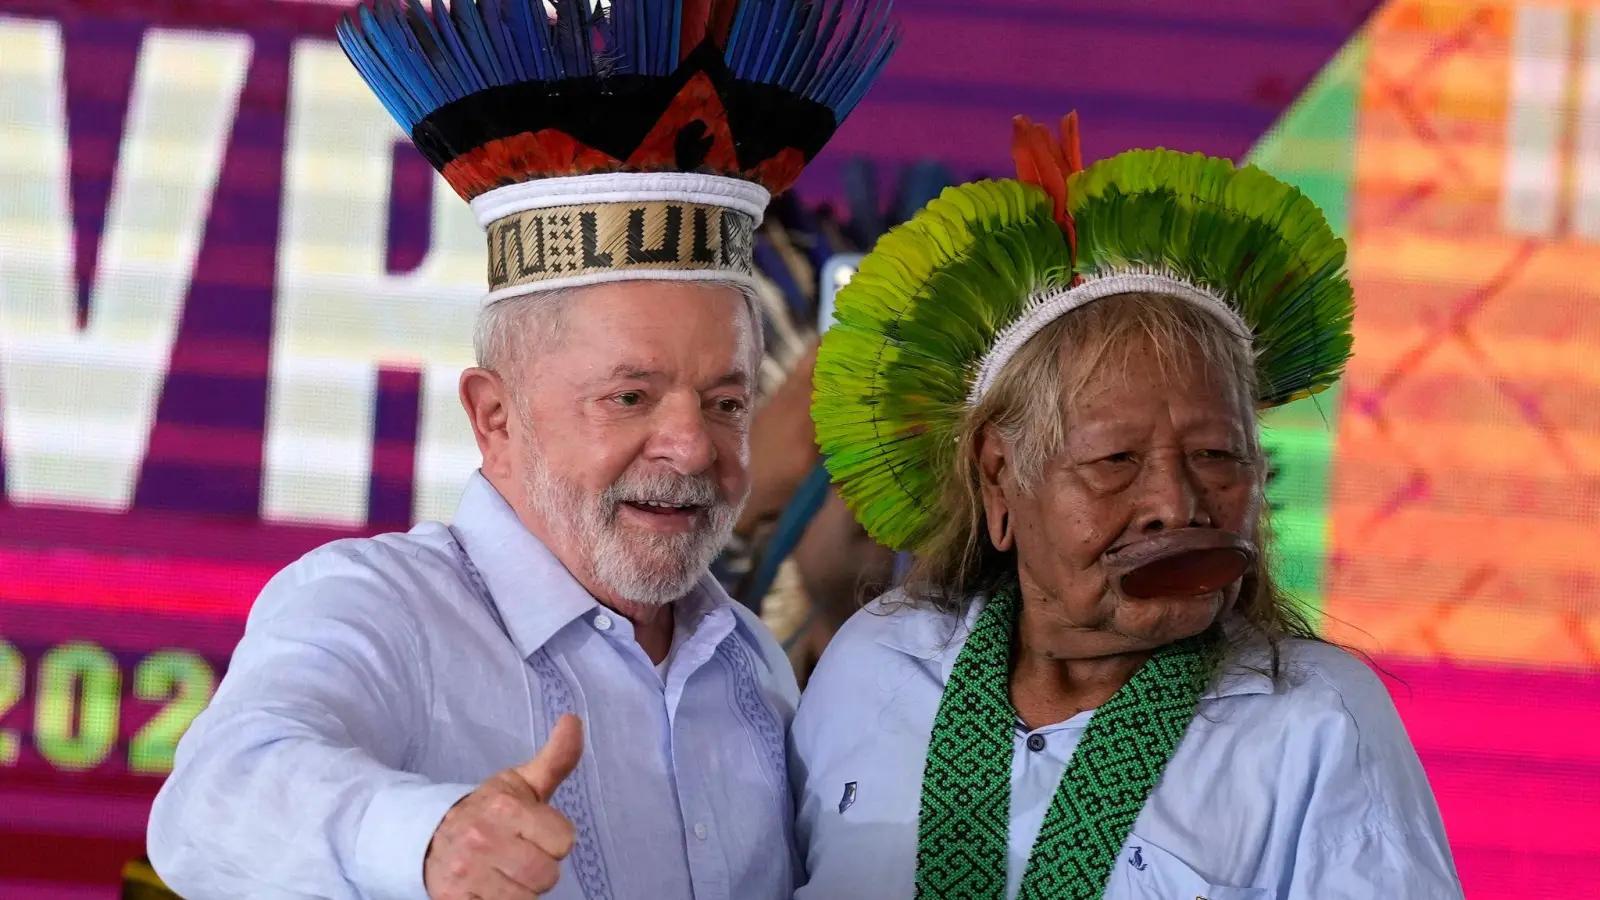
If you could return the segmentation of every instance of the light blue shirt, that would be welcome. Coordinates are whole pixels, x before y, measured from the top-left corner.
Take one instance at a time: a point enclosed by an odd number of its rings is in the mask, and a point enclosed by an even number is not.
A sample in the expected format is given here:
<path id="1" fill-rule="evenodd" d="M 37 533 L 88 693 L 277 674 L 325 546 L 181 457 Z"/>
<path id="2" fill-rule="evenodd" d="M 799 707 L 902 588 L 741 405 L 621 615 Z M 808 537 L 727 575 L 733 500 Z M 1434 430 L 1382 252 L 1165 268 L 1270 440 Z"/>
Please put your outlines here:
<path id="1" fill-rule="evenodd" d="M 1281 647 L 1284 671 L 1277 681 L 1253 669 L 1271 664 L 1263 643 L 1231 656 L 1131 830 L 1107 882 L 1105 900 L 1456 900 L 1463 896 L 1431 789 L 1386 690 L 1365 664 L 1342 650 L 1316 642 L 1290 641 Z M 829 646 L 810 680 L 792 731 L 791 769 L 798 805 L 796 839 L 810 876 L 796 900 L 871 900 L 913 897 L 921 780 L 933 721 L 944 687 L 978 605 L 963 619 L 927 610 L 899 608 L 889 615 L 882 599 L 852 618 Z M 1028 855 L 1058 784 L 1093 711 L 1032 732 L 1017 727 L 1012 764 L 1008 896 L 1016 897 Z"/>
<path id="2" fill-rule="evenodd" d="M 779 900 L 792 892 L 791 805 L 785 774 L 785 732 L 798 695 L 791 666 L 770 634 L 708 576 L 675 608 L 677 640 L 663 679 L 640 648 L 628 621 L 604 609 L 526 529 L 486 479 L 473 477 L 452 527 L 423 523 L 409 533 L 336 542 L 313 552 L 272 579 L 258 599 L 223 684 L 179 745 L 174 772 L 155 801 L 147 839 L 157 873 L 188 900 L 309 897 L 427 900 L 421 875 L 425 850 L 444 812 L 489 775 L 532 758 L 562 712 L 575 712 L 585 723 L 585 750 L 576 772 L 557 790 L 552 803 L 575 824 L 579 838 L 550 900 Z"/>

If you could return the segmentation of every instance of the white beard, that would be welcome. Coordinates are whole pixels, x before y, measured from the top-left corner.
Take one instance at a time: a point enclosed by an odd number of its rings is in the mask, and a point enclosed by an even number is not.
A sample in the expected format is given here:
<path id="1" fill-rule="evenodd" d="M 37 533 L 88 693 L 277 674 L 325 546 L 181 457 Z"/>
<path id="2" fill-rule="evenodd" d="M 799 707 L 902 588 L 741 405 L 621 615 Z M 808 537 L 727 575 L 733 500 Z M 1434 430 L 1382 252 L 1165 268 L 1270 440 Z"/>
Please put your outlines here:
<path id="1" fill-rule="evenodd" d="M 593 579 L 621 599 L 651 607 L 675 602 L 690 592 L 731 536 L 740 506 L 726 502 L 711 475 L 686 476 L 662 473 L 626 473 L 598 496 L 587 495 L 579 485 L 554 473 L 536 446 L 523 477 L 527 507 L 554 529 L 564 528 L 572 538 L 572 546 L 587 554 L 586 564 Z M 621 503 L 640 500 L 703 506 L 706 510 L 693 530 L 679 534 L 640 533 L 624 527 L 617 518 Z"/>

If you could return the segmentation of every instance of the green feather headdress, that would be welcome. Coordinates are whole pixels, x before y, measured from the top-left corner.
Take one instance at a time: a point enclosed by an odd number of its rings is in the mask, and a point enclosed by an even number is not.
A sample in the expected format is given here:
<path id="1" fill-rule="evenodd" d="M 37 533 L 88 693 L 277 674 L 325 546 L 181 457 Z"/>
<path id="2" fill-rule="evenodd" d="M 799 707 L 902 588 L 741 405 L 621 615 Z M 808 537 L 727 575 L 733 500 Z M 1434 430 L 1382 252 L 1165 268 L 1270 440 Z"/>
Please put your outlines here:
<path id="1" fill-rule="evenodd" d="M 916 549 L 932 530 L 940 482 L 964 419 L 1018 349 L 1050 322 L 1091 301 L 1116 294 L 1154 292 L 1191 300 L 1251 342 L 1257 369 L 1259 407 L 1271 407 L 1321 391 L 1337 380 L 1351 351 L 1352 291 L 1344 270 L 1346 251 L 1319 209 L 1299 191 L 1254 167 L 1236 168 L 1226 160 L 1162 150 L 1128 151 L 1084 169 L 1077 161 L 1075 116 L 1064 121 L 1061 145 L 1043 128 L 1018 117 L 1014 147 L 1020 178 L 950 187 L 909 221 L 883 237 L 836 299 L 835 319 L 818 352 L 813 410 L 817 439 L 841 493 L 872 537 L 895 549 Z"/>

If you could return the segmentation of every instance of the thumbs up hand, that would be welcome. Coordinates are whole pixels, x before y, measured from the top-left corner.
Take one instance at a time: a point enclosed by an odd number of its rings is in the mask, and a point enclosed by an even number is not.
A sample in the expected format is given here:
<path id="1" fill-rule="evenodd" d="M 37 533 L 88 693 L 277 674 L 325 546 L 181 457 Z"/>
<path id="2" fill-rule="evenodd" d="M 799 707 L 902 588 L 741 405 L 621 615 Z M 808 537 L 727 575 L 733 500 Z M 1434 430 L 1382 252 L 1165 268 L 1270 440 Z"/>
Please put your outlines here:
<path id="1" fill-rule="evenodd" d="M 434 833 L 424 861 L 424 883 L 430 899 L 439 900 L 529 900 L 551 890 L 559 878 L 561 861 L 572 850 L 576 837 L 574 826 L 548 803 L 557 788 L 576 768 L 584 746 L 581 720 L 569 714 L 560 718 L 543 748 L 530 761 L 495 774 L 449 810 Z"/>

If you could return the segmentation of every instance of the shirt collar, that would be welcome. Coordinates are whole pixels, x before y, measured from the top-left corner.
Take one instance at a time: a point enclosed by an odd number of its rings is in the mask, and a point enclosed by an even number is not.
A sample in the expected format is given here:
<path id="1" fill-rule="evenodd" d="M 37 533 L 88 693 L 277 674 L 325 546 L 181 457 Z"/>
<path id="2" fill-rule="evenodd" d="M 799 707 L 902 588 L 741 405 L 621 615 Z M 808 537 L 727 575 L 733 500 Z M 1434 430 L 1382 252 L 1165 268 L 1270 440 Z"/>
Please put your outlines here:
<path id="1" fill-rule="evenodd" d="M 922 607 L 904 606 L 908 599 L 898 590 L 887 598 L 897 622 L 876 638 L 879 644 L 926 662 L 937 670 L 941 684 L 947 683 L 956 660 L 987 598 L 976 597 L 959 616 Z M 1226 669 L 1201 698 L 1207 700 L 1246 695 L 1274 693 L 1276 685 L 1267 673 L 1271 651 L 1260 641 L 1248 641 L 1240 650 L 1229 655 Z"/>
<path id="2" fill-rule="evenodd" d="M 870 610 L 868 614 L 887 614 L 890 618 L 889 627 L 877 636 L 877 643 L 932 665 L 938 672 L 941 685 L 947 683 L 957 657 L 983 604 L 981 597 L 969 603 L 965 613 L 958 615 L 913 605 L 903 590 L 898 589 L 875 603 L 881 610 Z"/>
<path id="3" fill-rule="evenodd" d="M 452 528 L 469 559 L 482 576 L 494 606 L 515 646 L 524 658 L 532 655 L 569 623 L 597 612 L 600 605 L 555 555 L 524 526 L 513 509 L 481 472 L 472 474 L 457 509 Z M 716 580 L 707 573 L 686 597 L 674 604 L 675 627 L 684 629 L 685 636 L 691 635 L 713 610 L 733 602 Z"/>

